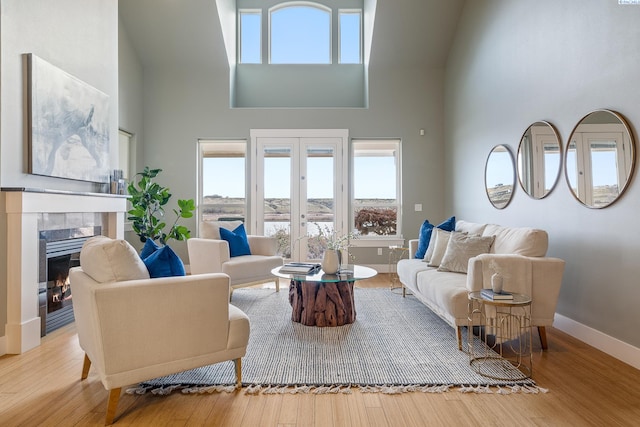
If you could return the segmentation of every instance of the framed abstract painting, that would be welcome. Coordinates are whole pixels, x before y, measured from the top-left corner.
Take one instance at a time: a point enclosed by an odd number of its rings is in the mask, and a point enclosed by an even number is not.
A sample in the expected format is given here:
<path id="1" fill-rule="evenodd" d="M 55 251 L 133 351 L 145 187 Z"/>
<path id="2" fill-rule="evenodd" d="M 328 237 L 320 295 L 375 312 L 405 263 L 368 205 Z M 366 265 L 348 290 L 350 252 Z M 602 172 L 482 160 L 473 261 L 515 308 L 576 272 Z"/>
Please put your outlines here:
<path id="1" fill-rule="evenodd" d="M 33 174 L 101 183 L 109 183 L 109 147 L 110 143 L 109 122 L 109 96 L 33 54 L 27 54 L 28 135 L 29 173 Z"/>

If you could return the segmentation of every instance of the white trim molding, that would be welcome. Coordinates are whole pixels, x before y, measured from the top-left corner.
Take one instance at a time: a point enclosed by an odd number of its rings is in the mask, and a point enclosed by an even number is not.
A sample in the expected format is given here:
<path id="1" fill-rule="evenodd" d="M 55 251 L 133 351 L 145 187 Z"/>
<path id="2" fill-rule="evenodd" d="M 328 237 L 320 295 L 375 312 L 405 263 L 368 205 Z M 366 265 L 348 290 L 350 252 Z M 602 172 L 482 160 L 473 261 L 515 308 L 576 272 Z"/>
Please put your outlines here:
<path id="1" fill-rule="evenodd" d="M 607 335 L 602 332 L 592 328 L 560 314 L 556 313 L 554 319 L 553 327 L 566 333 L 600 350 L 640 370 L 640 349 L 611 336 Z"/>

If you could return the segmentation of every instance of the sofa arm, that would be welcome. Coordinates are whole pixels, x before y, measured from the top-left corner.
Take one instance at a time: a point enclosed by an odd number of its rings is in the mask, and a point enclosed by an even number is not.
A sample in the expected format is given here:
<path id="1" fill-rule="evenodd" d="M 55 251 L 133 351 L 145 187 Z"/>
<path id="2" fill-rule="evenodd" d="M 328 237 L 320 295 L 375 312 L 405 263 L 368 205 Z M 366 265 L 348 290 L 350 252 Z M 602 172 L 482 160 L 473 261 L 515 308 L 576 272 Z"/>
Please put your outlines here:
<path id="1" fill-rule="evenodd" d="M 74 311 L 81 345 L 91 360 L 98 368 L 103 384 L 109 389 L 151 378 L 161 372 L 178 372 L 182 361 L 200 357 L 226 349 L 229 331 L 229 277 L 223 273 L 136 280 L 111 283 L 97 283 L 78 267 L 70 273 L 74 288 Z"/>
<path id="2" fill-rule="evenodd" d="M 533 326 L 552 326 L 563 275 L 565 263 L 563 259 L 548 257 L 528 257 L 519 255 L 503 254 L 483 254 L 469 259 L 467 278 L 467 291 L 477 291 L 491 286 L 491 276 L 493 272 L 490 267 L 491 263 L 507 273 L 509 277 L 505 278 L 504 286 L 505 290 L 529 295 L 532 299 L 531 313 Z"/>
<path id="3" fill-rule="evenodd" d="M 275 237 L 267 236 L 252 235 L 248 235 L 247 237 L 251 252 L 252 255 L 257 255 L 272 256 L 276 255 L 277 249 L 277 241 Z"/>
<path id="4" fill-rule="evenodd" d="M 408 241 L 409 254 L 409 258 L 412 259 L 414 258 L 418 248 L 419 243 L 419 239 L 412 239 Z"/>
<path id="5" fill-rule="evenodd" d="M 222 272 L 222 264 L 230 260 L 230 255 L 228 242 L 224 240 L 220 240 L 199 238 L 191 238 L 187 240 L 190 269 L 191 274 L 218 273 Z"/>

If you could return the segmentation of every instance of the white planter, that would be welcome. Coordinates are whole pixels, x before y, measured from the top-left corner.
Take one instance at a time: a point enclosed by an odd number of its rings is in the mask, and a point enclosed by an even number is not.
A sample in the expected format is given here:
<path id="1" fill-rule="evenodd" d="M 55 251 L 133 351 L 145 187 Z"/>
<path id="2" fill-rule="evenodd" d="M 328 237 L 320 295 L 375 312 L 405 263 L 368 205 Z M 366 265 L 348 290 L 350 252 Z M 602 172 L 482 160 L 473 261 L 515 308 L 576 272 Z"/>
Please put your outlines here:
<path id="1" fill-rule="evenodd" d="M 327 249 L 324 253 L 322 264 L 322 270 L 327 274 L 333 274 L 337 273 L 340 267 L 340 255 L 339 251 Z"/>

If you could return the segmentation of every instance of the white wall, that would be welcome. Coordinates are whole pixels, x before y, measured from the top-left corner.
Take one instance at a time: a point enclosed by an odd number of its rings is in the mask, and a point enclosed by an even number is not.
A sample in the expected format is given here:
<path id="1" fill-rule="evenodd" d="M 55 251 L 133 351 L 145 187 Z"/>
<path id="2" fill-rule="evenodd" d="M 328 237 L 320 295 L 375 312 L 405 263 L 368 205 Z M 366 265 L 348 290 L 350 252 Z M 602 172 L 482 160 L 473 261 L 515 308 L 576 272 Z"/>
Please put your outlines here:
<path id="1" fill-rule="evenodd" d="M 567 263 L 557 311 L 578 329 L 587 330 L 620 340 L 621 347 L 640 347 L 640 311 L 637 306 L 640 301 L 640 225 L 637 219 L 640 206 L 640 185 L 634 176 L 627 191 L 617 203 L 605 209 L 596 210 L 583 207 L 571 195 L 563 175 L 554 191 L 544 200 L 532 200 L 519 186 L 510 205 L 504 210 L 495 210 L 487 200 L 483 183 L 485 159 L 495 144 L 508 144 L 515 153 L 522 134 L 534 121 L 547 120 L 557 127 L 564 147 L 573 127 L 586 113 L 599 108 L 613 109 L 626 116 L 634 130 L 640 123 L 640 6 L 621 6 L 614 0 L 539 0 L 535 1 L 475 0 L 466 3 L 447 66 L 445 92 L 447 205 L 458 217 L 473 221 L 539 227 L 548 231 L 550 239 L 548 255 L 563 258 Z"/>
<path id="2" fill-rule="evenodd" d="M 19 187 L 79 191 L 100 191 L 103 187 L 90 183 L 31 175 L 27 173 L 27 157 L 25 108 L 26 69 L 23 63 L 23 54 L 32 53 L 102 91 L 110 96 L 110 115 L 109 130 L 113 145 L 117 147 L 118 113 L 118 8 L 117 3 L 111 0 L 47 0 L 1 0 L 0 8 L 0 186 L 5 187 Z M 0 278 L 0 341 L 5 334 L 4 329 L 7 319 L 7 275 L 3 274 Z M 0 213 L 0 271 L 6 272 L 7 253 L 6 242 L 6 218 Z M 117 161 L 117 148 L 111 151 L 111 161 Z"/>
<path id="3" fill-rule="evenodd" d="M 110 139 L 117 141 L 118 117 L 118 53 L 117 36 L 118 20 L 116 3 L 109 0 L 84 1 L 80 0 L 3 0 L 0 7 L 1 21 L 1 60 L 0 126 L 0 184 L 4 187 L 24 187 L 84 191 L 99 191 L 102 187 L 90 183 L 38 176 L 27 174 L 26 124 L 24 120 L 25 100 L 26 69 L 23 65 L 23 54 L 32 53 L 110 96 L 110 119 L 109 123 Z M 117 163 L 117 150 L 111 149 L 111 161 Z"/>

